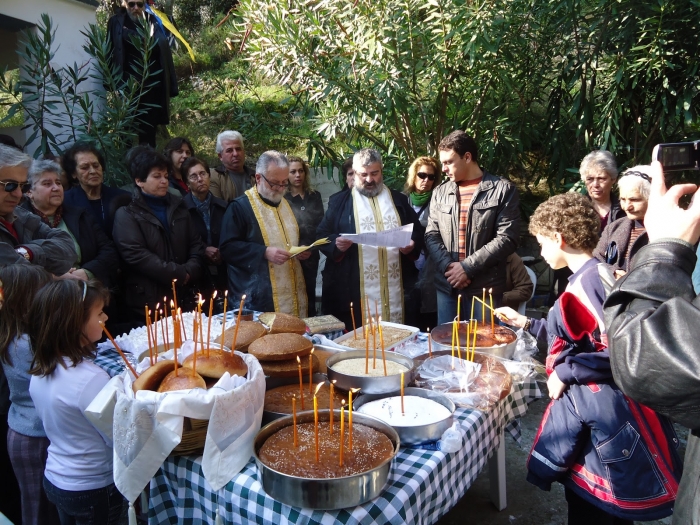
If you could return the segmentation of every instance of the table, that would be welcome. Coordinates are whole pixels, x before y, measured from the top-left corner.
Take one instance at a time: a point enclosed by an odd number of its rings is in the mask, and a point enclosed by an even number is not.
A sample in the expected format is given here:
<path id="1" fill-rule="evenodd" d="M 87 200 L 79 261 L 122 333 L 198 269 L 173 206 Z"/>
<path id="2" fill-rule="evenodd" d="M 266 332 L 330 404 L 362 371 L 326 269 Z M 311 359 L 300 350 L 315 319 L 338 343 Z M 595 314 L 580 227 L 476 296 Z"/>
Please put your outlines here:
<path id="1" fill-rule="evenodd" d="M 219 493 L 214 493 L 202 475 L 200 458 L 192 456 L 169 457 L 150 483 L 149 523 L 153 525 L 166 523 L 175 524 L 213 523 L 218 507 L 220 516 L 225 524 L 256 523 L 266 525 L 296 523 L 324 525 L 334 523 L 352 524 L 391 523 L 433 524 L 460 500 L 487 462 L 489 455 L 494 454 L 491 460 L 492 484 L 492 495 L 501 495 L 496 506 L 503 509 L 505 492 L 504 430 L 510 421 L 525 414 L 528 402 L 542 396 L 534 379 L 514 385 L 510 394 L 487 412 L 457 409 L 455 416 L 466 432 L 465 444 L 461 450 L 453 454 L 415 448 L 401 448 L 393 463 L 387 486 L 381 496 L 358 507 L 333 511 L 316 511 L 309 509 L 290 507 L 274 500 L 264 492 L 257 478 L 257 468 L 252 460 Z"/>

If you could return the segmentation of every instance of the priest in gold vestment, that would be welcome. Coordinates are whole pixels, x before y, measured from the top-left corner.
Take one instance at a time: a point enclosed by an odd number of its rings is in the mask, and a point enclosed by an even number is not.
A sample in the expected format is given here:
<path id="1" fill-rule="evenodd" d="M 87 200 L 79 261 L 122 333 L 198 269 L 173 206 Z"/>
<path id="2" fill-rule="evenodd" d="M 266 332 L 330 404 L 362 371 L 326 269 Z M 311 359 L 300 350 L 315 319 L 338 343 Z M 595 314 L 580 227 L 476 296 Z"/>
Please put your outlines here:
<path id="1" fill-rule="evenodd" d="M 253 310 L 282 312 L 302 317 L 307 315 L 307 299 L 303 274 L 299 260 L 310 256 L 309 250 L 291 259 L 290 248 L 299 245 L 299 229 L 292 210 L 283 196 L 287 188 L 289 173 L 289 164 L 285 155 L 275 151 L 267 151 L 260 156 L 256 166 L 256 185 L 234 200 L 227 209 L 223 219 L 220 243 L 220 252 L 228 267 L 229 288 L 232 301 L 238 302 L 242 295 L 246 295 L 245 306 Z"/>

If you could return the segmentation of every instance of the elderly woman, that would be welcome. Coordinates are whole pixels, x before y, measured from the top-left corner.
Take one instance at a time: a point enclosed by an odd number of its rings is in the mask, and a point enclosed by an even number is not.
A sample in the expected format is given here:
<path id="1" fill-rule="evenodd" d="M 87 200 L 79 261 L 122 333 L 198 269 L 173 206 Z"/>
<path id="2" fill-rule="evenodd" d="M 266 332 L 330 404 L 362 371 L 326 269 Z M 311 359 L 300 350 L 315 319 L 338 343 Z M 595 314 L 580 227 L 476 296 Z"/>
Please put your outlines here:
<path id="1" fill-rule="evenodd" d="M 409 198 L 410 204 L 418 216 L 421 224 L 426 227 L 428 218 L 431 198 L 433 190 L 441 182 L 441 173 L 437 159 L 431 157 L 423 156 L 415 159 L 409 168 L 407 179 L 404 188 L 404 192 Z M 437 301 L 434 281 L 435 265 L 423 251 L 414 263 L 419 272 L 416 286 L 411 295 L 411 308 L 406 309 L 414 313 L 408 315 L 406 322 L 410 324 L 412 315 L 415 325 L 423 329 L 429 326 L 434 327 L 437 322 Z"/>
<path id="2" fill-rule="evenodd" d="M 76 264 L 64 277 L 86 280 L 92 278 L 99 279 L 107 288 L 113 284 L 119 263 L 119 258 L 115 246 L 94 218 L 86 209 L 64 204 L 64 191 L 61 181 L 61 168 L 58 163 L 48 160 L 34 161 L 28 175 L 30 190 L 26 195 L 28 199 L 21 205 L 39 216 L 44 223 L 53 228 L 58 228 L 67 232 L 72 238 L 78 257 Z"/>
<path id="3" fill-rule="evenodd" d="M 227 271 L 218 248 L 219 244 L 222 222 L 228 203 L 222 199 L 213 196 L 210 190 L 210 168 L 206 162 L 195 157 L 189 157 L 182 164 L 181 169 L 190 191 L 183 199 L 193 223 L 206 247 L 204 253 L 208 266 L 211 283 L 210 288 L 218 290 L 219 297 L 223 297 L 223 293 L 228 287 Z"/>
<path id="4" fill-rule="evenodd" d="M 152 309 L 166 297 L 168 301 L 172 299 L 172 280 L 177 279 L 177 297 L 184 310 L 194 308 L 195 287 L 202 276 L 204 247 L 183 200 L 168 192 L 168 176 L 169 162 L 165 157 L 148 147 L 139 146 L 130 155 L 129 172 L 137 188 L 133 191 L 131 203 L 118 209 L 115 214 L 113 236 L 124 266 L 125 303 L 133 322 L 143 323 L 144 305 Z"/>
<path id="5" fill-rule="evenodd" d="M 618 181 L 621 209 L 626 213 L 626 217 L 621 218 L 611 223 L 606 227 L 594 252 L 596 258 L 611 265 L 617 277 L 623 275 L 628 271 L 632 258 L 642 247 L 648 244 L 648 238 L 644 225 L 644 219 L 647 208 L 651 185 L 651 166 L 639 165 L 625 171 Z"/>
<path id="6" fill-rule="evenodd" d="M 579 170 L 581 177 L 591 201 L 601 220 L 600 233 L 609 224 L 625 216 L 619 205 L 619 201 L 611 194 L 618 172 L 614 156 L 609 151 L 598 150 L 592 152 L 585 156 L 581 163 Z"/>
<path id="7" fill-rule="evenodd" d="M 175 137 L 166 144 L 164 149 L 163 154 L 172 163 L 172 175 L 170 178 L 170 186 L 178 191 L 180 195 L 184 197 L 190 190 L 185 176 L 181 171 L 182 164 L 188 158 L 194 156 L 194 150 L 192 144 L 187 138 L 181 137 Z"/>
<path id="8" fill-rule="evenodd" d="M 62 166 L 70 180 L 77 183 L 73 188 L 66 192 L 64 201 L 67 206 L 84 208 L 92 215 L 106 234 L 111 238 L 113 225 L 114 212 L 112 208 L 112 200 L 127 193 L 122 190 L 104 185 L 105 160 L 102 152 L 89 142 L 77 142 L 64 153 L 62 159 Z"/>
<path id="9" fill-rule="evenodd" d="M 289 156 L 289 187 L 285 196 L 293 212 L 299 227 L 299 244 L 306 247 L 316 240 L 316 228 L 323 218 L 324 212 L 321 194 L 310 187 L 309 169 L 307 163 L 299 157 Z M 313 250 L 306 259 L 300 255 L 300 260 L 305 281 L 308 300 L 308 316 L 313 318 L 316 314 L 315 293 L 320 254 L 317 250 Z"/>

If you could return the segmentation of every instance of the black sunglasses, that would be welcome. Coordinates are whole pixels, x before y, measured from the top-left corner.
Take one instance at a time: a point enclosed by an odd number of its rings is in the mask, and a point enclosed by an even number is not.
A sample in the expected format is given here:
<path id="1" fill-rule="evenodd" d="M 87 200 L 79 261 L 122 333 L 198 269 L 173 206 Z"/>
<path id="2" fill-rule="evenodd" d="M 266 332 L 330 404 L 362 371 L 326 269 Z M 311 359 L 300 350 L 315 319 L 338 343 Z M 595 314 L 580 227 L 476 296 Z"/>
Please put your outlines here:
<path id="1" fill-rule="evenodd" d="M 418 172 L 417 175 L 421 180 L 425 180 L 426 178 L 430 181 L 435 181 L 437 177 L 436 176 L 436 175 L 423 172 Z"/>
<path id="2" fill-rule="evenodd" d="M 10 181 L 8 182 L 4 181 L 0 181 L 0 182 L 4 187 L 5 192 L 10 193 L 14 191 L 20 186 L 22 193 L 28 192 L 31 188 L 31 183 L 19 183 L 15 181 Z"/>
<path id="3" fill-rule="evenodd" d="M 129 8 L 133 8 L 136 6 L 140 8 L 143 8 L 144 4 L 143 2 L 128 2 L 128 4 L 127 4 Z"/>

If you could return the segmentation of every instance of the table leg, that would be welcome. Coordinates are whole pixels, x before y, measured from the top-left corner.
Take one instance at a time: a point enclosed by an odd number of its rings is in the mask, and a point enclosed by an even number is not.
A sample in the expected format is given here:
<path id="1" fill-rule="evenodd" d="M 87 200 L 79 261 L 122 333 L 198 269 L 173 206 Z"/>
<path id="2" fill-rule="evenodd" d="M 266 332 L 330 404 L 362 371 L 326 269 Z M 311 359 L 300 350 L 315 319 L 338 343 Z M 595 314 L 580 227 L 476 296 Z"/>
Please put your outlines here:
<path id="1" fill-rule="evenodd" d="M 492 456 L 488 461 L 490 488 L 490 493 L 491 499 L 497 509 L 501 511 L 505 509 L 507 505 L 506 490 L 506 467 L 505 444 L 504 434 L 501 430 L 500 437 L 500 443 Z"/>

